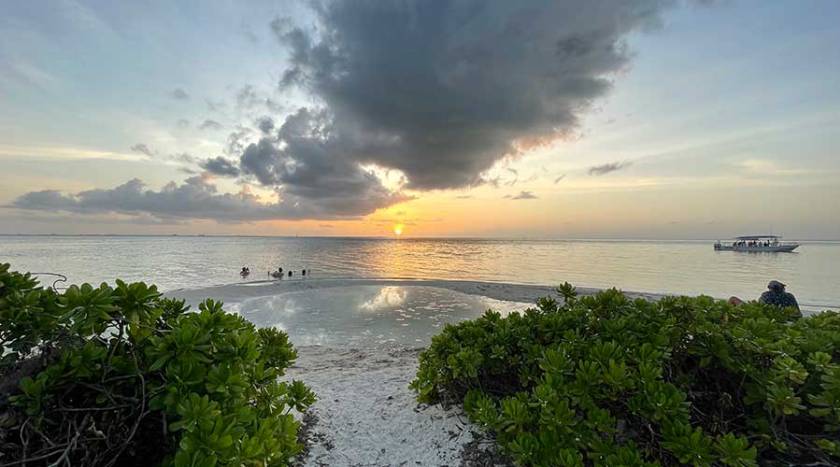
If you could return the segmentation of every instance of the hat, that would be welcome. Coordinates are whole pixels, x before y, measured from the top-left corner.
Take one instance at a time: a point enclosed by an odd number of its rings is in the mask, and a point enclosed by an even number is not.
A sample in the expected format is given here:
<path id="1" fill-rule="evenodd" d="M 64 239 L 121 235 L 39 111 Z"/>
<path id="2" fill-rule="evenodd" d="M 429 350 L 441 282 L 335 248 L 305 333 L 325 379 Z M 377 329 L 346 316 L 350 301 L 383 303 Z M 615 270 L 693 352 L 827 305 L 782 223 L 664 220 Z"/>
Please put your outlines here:
<path id="1" fill-rule="evenodd" d="M 780 282 L 775 280 L 771 280 L 767 285 L 768 289 L 782 289 L 786 287 L 786 285 Z"/>

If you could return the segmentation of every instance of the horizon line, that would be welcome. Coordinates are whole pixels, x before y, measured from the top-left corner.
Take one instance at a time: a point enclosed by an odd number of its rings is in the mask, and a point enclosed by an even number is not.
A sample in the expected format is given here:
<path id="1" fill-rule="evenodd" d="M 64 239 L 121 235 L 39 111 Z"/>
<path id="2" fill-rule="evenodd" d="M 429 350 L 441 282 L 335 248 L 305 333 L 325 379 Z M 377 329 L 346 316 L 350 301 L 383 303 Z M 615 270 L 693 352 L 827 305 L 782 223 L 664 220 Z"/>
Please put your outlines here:
<path id="1" fill-rule="evenodd" d="M 669 238 L 659 237 L 629 237 L 607 236 L 575 237 L 506 236 L 423 236 L 353 235 L 297 235 L 293 234 L 283 235 L 233 234 L 184 234 L 176 233 L 142 234 L 100 233 L 0 233 L 0 237 L 162 237 L 190 237 L 235 238 L 267 238 L 290 239 L 298 238 L 327 239 L 389 240 L 397 241 L 404 240 L 480 240 L 503 241 L 665 241 L 670 242 L 689 241 L 693 242 L 723 240 L 730 240 L 736 237 L 723 237 L 684 238 L 674 237 Z M 811 238 L 779 237 L 794 241 L 821 242 L 840 242 L 840 238 Z"/>

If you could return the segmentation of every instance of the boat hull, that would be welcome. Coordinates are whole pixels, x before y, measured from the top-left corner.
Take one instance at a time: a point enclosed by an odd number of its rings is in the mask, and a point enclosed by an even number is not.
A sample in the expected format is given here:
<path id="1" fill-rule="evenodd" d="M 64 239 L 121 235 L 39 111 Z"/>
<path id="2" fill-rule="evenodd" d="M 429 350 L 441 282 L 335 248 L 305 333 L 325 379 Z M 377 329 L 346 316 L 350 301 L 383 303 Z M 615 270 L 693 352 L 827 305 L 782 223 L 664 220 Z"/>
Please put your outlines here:
<path id="1" fill-rule="evenodd" d="M 756 252 L 760 253 L 765 252 L 769 253 L 784 252 L 793 252 L 800 244 L 789 244 L 765 246 L 742 246 L 722 245 L 716 244 L 714 247 L 716 251 L 725 251 L 748 252 Z"/>

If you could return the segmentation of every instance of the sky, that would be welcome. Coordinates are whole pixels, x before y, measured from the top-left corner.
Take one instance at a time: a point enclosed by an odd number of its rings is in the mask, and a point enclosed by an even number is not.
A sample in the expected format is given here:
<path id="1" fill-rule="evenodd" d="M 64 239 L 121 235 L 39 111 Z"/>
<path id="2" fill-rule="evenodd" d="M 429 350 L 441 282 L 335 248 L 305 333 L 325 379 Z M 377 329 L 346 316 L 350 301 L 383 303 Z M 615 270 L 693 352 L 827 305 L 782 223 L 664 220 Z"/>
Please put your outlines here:
<path id="1" fill-rule="evenodd" d="M 840 2 L 833 0 L 788 1 L 706 0 L 531 0 L 523 2 L 460 0 L 130 2 L 37 0 L 5 4 L 0 28 L 0 234 L 202 234 L 542 238 L 728 238 L 736 235 L 773 233 L 801 239 L 840 239 L 840 28 Z"/>

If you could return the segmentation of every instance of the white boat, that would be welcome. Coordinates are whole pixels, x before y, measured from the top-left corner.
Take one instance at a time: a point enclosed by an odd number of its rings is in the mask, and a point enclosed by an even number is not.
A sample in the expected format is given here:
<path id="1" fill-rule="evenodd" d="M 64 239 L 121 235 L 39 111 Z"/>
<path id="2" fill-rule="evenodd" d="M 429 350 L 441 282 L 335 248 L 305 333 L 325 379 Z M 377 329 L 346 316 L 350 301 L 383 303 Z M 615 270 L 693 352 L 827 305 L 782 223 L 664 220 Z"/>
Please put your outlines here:
<path id="1" fill-rule="evenodd" d="M 800 244 L 793 242 L 781 242 L 781 237 L 773 235 L 753 235 L 749 236 L 742 236 L 734 238 L 732 241 L 728 242 L 717 241 L 714 245 L 715 251 L 761 252 L 791 252 L 797 248 Z"/>

